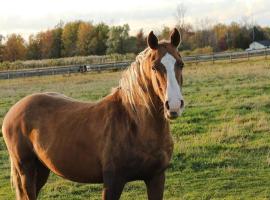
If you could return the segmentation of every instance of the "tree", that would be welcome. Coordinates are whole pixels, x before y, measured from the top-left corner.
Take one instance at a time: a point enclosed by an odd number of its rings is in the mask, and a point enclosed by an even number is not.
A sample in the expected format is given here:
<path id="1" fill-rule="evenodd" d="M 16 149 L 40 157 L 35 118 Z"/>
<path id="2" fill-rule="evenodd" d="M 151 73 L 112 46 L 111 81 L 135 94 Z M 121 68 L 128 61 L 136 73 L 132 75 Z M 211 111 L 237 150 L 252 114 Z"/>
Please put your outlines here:
<path id="1" fill-rule="evenodd" d="M 269 40 L 270 38 L 270 27 L 264 27 L 263 30 L 265 34 L 267 40 Z"/>
<path id="2" fill-rule="evenodd" d="M 108 50 L 107 48 L 107 53 L 119 53 L 121 54 L 125 53 L 124 44 L 127 39 L 128 39 L 129 35 L 129 26 L 130 25 L 126 24 L 122 26 L 115 26 L 111 27 L 109 34 L 109 37 L 107 42 Z"/>
<path id="3" fill-rule="evenodd" d="M 240 30 L 240 31 L 237 35 L 235 39 L 235 48 L 239 48 L 244 49 L 248 48 L 250 43 L 252 42 L 252 39 L 250 38 L 249 31 L 244 27 L 243 26 Z"/>
<path id="4" fill-rule="evenodd" d="M 94 49 L 94 54 L 101 55 L 102 55 L 106 54 L 107 48 L 107 43 L 109 36 L 109 30 L 110 32 L 109 26 L 103 23 L 102 23 L 95 25 L 93 32 L 92 40 L 91 40 L 89 48 Z"/>
<path id="5" fill-rule="evenodd" d="M 219 24 L 214 25 L 213 29 L 213 33 L 215 38 L 214 42 L 213 47 L 216 51 L 223 51 L 227 49 L 228 49 L 226 37 L 227 37 L 227 34 L 228 30 L 226 25 L 224 24 L 219 23 Z"/>
<path id="6" fill-rule="evenodd" d="M 180 31 L 181 35 L 183 33 L 181 32 L 185 29 L 186 25 L 185 21 L 185 17 L 187 10 L 186 6 L 182 3 L 181 3 L 177 5 L 176 12 L 176 16 L 175 14 L 176 20 L 176 25 Z"/>
<path id="7" fill-rule="evenodd" d="M 53 31 L 51 30 L 49 30 L 45 32 L 40 32 L 36 35 L 30 35 L 29 40 L 27 47 L 27 58 L 30 59 L 45 59 L 52 58 L 53 38 Z"/>
<path id="8" fill-rule="evenodd" d="M 170 35 L 171 30 L 170 29 L 169 27 L 165 26 L 164 26 L 161 32 L 161 34 L 157 37 L 160 39 L 168 39 Z"/>
<path id="9" fill-rule="evenodd" d="M 267 39 L 267 35 L 265 31 L 264 33 L 264 29 L 257 25 L 257 26 L 252 27 L 249 32 L 250 32 L 250 38 L 252 38 L 252 41 L 258 41 L 265 40 Z"/>
<path id="10" fill-rule="evenodd" d="M 25 41 L 24 40 L 21 35 L 17 34 L 12 34 L 7 37 L 7 41 L 5 45 L 4 52 L 4 60 L 13 61 L 17 60 L 21 60 L 25 59 L 26 53 Z"/>
<path id="11" fill-rule="evenodd" d="M 213 45 L 215 42 L 215 38 L 212 30 L 213 28 L 213 22 L 209 18 L 205 18 L 203 19 L 197 20 L 196 25 L 196 29 L 197 29 L 195 33 L 195 46 L 198 48 L 200 48 L 208 46 L 213 46 Z"/>
<path id="12" fill-rule="evenodd" d="M 182 50 L 188 50 L 192 49 L 194 45 L 193 41 L 195 33 L 193 30 L 193 26 L 189 23 L 186 22 L 185 17 L 186 19 L 187 8 L 184 4 L 184 3 L 181 2 L 181 3 L 177 5 L 175 17 L 176 19 L 176 26 L 179 31 L 180 31 L 181 39 L 181 45 L 179 45 L 179 49 Z"/>
<path id="13" fill-rule="evenodd" d="M 126 53 L 133 53 L 137 51 L 136 45 L 137 39 L 136 37 L 132 36 L 124 40 L 123 48 L 123 52 Z"/>
<path id="14" fill-rule="evenodd" d="M 193 49 L 195 44 L 194 43 L 194 39 L 195 33 L 193 29 L 193 26 L 191 24 L 187 23 L 184 24 L 186 25 L 182 28 L 181 33 L 181 44 L 179 46 L 179 50 L 188 50 Z"/>
<path id="15" fill-rule="evenodd" d="M 90 46 L 93 34 L 93 30 L 94 28 L 92 24 L 90 23 L 85 22 L 81 22 L 78 29 L 77 47 L 78 56 L 79 55 L 87 55 L 92 54 L 94 53 L 94 49 L 92 49 L 91 44 Z"/>
<path id="16" fill-rule="evenodd" d="M 232 22 L 229 26 L 228 28 L 227 39 L 228 48 L 231 49 L 236 48 L 236 45 L 237 35 L 240 34 L 241 29 L 239 24 L 235 22 Z"/>
<path id="17" fill-rule="evenodd" d="M 76 21 L 74 22 L 70 22 L 65 25 L 63 29 L 62 37 L 63 47 L 63 51 L 62 55 L 67 56 L 75 56 L 77 52 L 76 53 L 77 47 L 76 49 L 77 38 L 79 26 L 81 22 L 82 21 Z"/>
<path id="18" fill-rule="evenodd" d="M 61 24 L 57 25 L 52 31 L 52 36 L 51 53 L 51 58 L 60 58 L 62 55 L 61 54 L 63 47 L 62 41 L 62 37 L 63 29 Z"/>
<path id="19" fill-rule="evenodd" d="M 136 49 L 135 53 L 138 53 L 142 51 L 146 48 L 147 44 L 146 43 L 146 37 L 144 36 L 143 29 L 140 29 L 138 33 L 136 35 Z"/>
<path id="20" fill-rule="evenodd" d="M 4 45 L 2 43 L 3 39 L 4 41 L 4 36 L 0 34 L 0 62 L 2 62 L 4 58 Z"/>
<path id="21" fill-rule="evenodd" d="M 40 41 L 38 40 L 36 36 L 32 34 L 32 35 L 29 36 L 27 48 L 26 58 L 32 60 L 42 59 L 41 58 Z"/>
<path id="22" fill-rule="evenodd" d="M 40 43 L 40 47 L 41 57 L 43 59 L 47 59 L 52 57 L 51 55 L 52 51 L 53 37 L 52 31 L 51 30 L 47 30 L 49 31 L 43 32 L 38 33 L 37 37 Z"/>
<path id="23" fill-rule="evenodd" d="M 245 26 L 239 24 L 235 22 L 232 22 L 228 28 L 228 44 L 229 48 L 239 48 L 244 49 L 248 48 L 250 43 L 252 42 L 252 38 L 250 37 L 250 33 L 249 29 L 251 28 L 248 28 Z"/>

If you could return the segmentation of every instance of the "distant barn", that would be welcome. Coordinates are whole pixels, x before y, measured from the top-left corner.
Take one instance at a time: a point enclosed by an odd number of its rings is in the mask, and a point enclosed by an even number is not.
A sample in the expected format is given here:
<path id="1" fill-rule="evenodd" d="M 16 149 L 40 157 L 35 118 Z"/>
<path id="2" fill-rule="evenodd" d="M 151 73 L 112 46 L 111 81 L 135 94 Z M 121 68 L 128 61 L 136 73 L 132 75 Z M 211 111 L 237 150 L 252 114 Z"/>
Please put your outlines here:
<path id="1" fill-rule="evenodd" d="M 247 51 L 252 50 L 257 50 L 261 49 L 270 48 L 270 40 L 264 40 L 262 41 L 255 41 L 250 44 L 248 49 L 246 49 Z"/>

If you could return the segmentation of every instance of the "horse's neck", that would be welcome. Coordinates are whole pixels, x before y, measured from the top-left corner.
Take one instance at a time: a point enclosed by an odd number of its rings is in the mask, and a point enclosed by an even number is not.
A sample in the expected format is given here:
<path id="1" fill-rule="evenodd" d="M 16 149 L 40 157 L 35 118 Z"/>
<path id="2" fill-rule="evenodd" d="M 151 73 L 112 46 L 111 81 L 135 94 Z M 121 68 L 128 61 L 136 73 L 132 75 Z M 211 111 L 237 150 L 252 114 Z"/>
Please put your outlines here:
<path id="1" fill-rule="evenodd" d="M 154 137 L 161 138 L 166 138 L 170 137 L 169 134 L 169 125 L 168 121 L 164 118 L 164 111 L 158 109 L 163 105 L 156 96 L 152 96 L 153 105 L 150 106 L 150 111 L 145 106 L 135 102 L 134 109 L 130 103 L 131 102 L 126 101 L 125 96 L 122 92 L 126 92 L 120 88 L 118 88 L 109 95 L 99 102 L 102 104 L 108 106 L 108 110 L 109 109 L 115 110 L 110 114 L 114 114 L 111 117 L 115 120 L 115 113 L 121 114 L 119 123 L 126 124 L 131 124 L 135 125 L 138 134 L 142 134 L 145 140 L 150 139 Z M 157 108 L 154 107 L 157 106 Z"/>
<path id="2" fill-rule="evenodd" d="M 153 89 L 149 88 L 148 92 L 149 98 L 146 100 L 150 101 L 148 103 L 149 107 L 148 107 L 141 103 L 140 99 L 135 100 L 134 105 L 131 105 L 130 102 L 125 100 L 123 93 L 127 91 L 125 91 L 120 89 L 115 93 L 122 102 L 123 105 L 128 112 L 131 118 L 132 117 L 135 121 L 139 121 L 139 123 L 146 123 L 149 125 L 151 124 L 156 126 L 156 124 L 160 125 L 162 127 L 163 125 L 168 123 L 164 116 L 163 104 L 162 103 L 158 96 L 154 93 Z"/>

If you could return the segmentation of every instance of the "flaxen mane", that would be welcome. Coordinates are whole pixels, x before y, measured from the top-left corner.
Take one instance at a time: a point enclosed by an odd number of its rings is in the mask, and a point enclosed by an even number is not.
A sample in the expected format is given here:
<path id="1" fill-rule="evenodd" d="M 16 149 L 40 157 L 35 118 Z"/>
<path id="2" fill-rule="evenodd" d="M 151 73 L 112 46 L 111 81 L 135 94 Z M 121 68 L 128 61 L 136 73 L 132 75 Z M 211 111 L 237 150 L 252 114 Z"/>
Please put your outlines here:
<path id="1" fill-rule="evenodd" d="M 122 77 L 119 82 L 119 88 L 120 88 L 124 91 L 122 95 L 125 100 L 131 105 L 134 111 L 136 111 L 135 104 L 139 104 L 146 107 L 150 113 L 150 105 L 152 102 L 152 100 L 149 94 L 149 87 L 148 89 L 149 84 L 147 82 L 145 73 L 143 70 L 144 64 L 144 60 L 148 57 L 150 52 L 150 48 L 148 48 L 143 51 L 137 56 L 135 61 L 131 64 L 132 65 L 125 70 L 122 76 Z"/>

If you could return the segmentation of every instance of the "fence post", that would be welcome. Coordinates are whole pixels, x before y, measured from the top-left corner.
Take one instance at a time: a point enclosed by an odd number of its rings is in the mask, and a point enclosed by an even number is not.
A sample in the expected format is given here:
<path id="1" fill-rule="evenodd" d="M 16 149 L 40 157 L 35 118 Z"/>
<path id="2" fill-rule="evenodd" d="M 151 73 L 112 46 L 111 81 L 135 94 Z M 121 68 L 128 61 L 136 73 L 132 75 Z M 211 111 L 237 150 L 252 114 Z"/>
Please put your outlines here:
<path id="1" fill-rule="evenodd" d="M 267 58 L 267 54 L 266 47 L 264 51 L 265 55 L 265 61 Z"/>
<path id="2" fill-rule="evenodd" d="M 196 54 L 196 65 L 198 65 L 198 56 Z"/>
<path id="3" fill-rule="evenodd" d="M 230 61 L 232 64 L 232 53 L 230 53 Z"/>
<path id="4" fill-rule="evenodd" d="M 214 53 L 212 53 L 212 64 L 214 64 Z"/>

